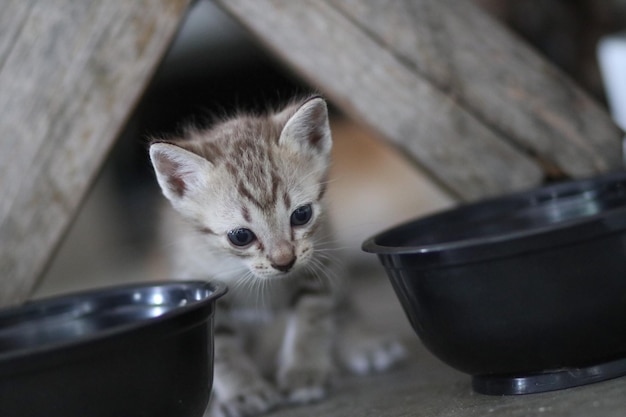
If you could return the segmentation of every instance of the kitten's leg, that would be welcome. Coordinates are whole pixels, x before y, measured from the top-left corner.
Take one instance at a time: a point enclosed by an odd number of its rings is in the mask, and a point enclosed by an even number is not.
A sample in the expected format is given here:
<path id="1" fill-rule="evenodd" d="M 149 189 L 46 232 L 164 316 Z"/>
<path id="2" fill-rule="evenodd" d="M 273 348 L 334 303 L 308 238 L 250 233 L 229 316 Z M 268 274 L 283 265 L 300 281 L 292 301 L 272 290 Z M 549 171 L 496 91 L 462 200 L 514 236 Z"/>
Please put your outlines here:
<path id="1" fill-rule="evenodd" d="M 221 314 L 222 320 L 216 321 L 214 341 L 214 379 L 213 388 L 214 396 L 212 410 L 213 415 L 222 417 L 235 417 L 254 416 L 265 412 L 273 408 L 281 402 L 281 398 L 276 389 L 264 379 L 250 357 L 246 355 L 241 346 L 241 341 L 228 321 Z"/>
<path id="2" fill-rule="evenodd" d="M 348 299 L 340 303 L 342 310 L 338 314 L 338 329 L 337 352 L 342 365 L 355 374 L 362 375 L 384 371 L 390 368 L 407 357 L 407 350 L 397 337 L 391 334 L 384 333 L 367 325 Z"/>
<path id="3" fill-rule="evenodd" d="M 282 348 L 280 353 L 277 379 L 279 387 L 285 392 L 289 401 L 295 403 L 305 403 L 321 399 L 325 396 L 333 369 L 332 354 L 333 337 L 335 332 L 334 313 L 334 302 L 330 294 L 325 292 L 311 292 L 305 291 L 298 295 L 291 315 L 288 321 Z"/>

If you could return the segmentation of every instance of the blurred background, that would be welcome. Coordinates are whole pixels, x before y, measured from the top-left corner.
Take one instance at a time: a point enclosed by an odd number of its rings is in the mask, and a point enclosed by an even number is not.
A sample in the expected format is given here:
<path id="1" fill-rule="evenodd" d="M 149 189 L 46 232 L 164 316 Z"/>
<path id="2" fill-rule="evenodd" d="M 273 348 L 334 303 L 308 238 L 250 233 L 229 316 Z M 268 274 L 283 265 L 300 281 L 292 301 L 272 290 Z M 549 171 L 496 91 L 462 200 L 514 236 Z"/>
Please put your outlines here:
<path id="1" fill-rule="evenodd" d="M 257 111 L 277 106 L 294 95 L 310 92 L 310 88 L 269 55 L 236 23 L 209 0 L 195 1 L 176 39 L 118 141 L 40 283 L 35 297 L 117 283 L 170 278 L 162 261 L 163 250 L 167 250 L 167 242 L 157 242 L 158 210 L 164 202 L 157 187 L 147 154 L 147 144 L 151 138 L 177 136 L 186 124 L 209 126 L 215 117 L 231 114 L 234 109 Z M 367 237 L 392 224 L 451 206 L 456 202 L 367 130 L 342 116 L 331 106 L 333 132 L 335 144 L 329 200 L 340 246 L 348 248 L 348 254 L 360 267 L 379 268 L 374 256 L 361 253 L 360 244 Z M 473 0 L 481 7 L 512 30 L 570 76 L 600 102 L 605 105 L 609 103 L 597 55 L 598 45 L 602 39 L 619 34 L 626 29 L 626 0 Z"/>

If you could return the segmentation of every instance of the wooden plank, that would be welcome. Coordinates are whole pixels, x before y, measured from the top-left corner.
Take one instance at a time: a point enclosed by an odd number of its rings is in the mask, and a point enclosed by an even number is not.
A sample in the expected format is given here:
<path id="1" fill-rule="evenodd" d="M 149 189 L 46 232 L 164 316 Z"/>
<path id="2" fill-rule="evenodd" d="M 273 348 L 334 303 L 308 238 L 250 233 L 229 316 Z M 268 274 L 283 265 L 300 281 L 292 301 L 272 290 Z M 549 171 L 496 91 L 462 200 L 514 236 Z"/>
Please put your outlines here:
<path id="1" fill-rule="evenodd" d="M 0 16 L 0 68 L 4 62 L 12 49 L 16 38 L 18 36 L 24 21 L 27 17 L 34 3 L 34 0 L 6 0 L 2 5 Z"/>
<path id="2" fill-rule="evenodd" d="M 545 173 L 539 167 L 573 176 L 582 176 L 617 168 L 621 165 L 619 139 L 622 135 L 604 111 L 561 74 L 467 2 L 424 0 L 403 1 L 321 0 L 303 3 L 280 0 L 217 0 L 219 4 L 245 26 L 271 50 L 348 113 L 370 125 L 402 149 L 454 194 L 468 200 L 529 187 L 541 182 Z M 457 54 L 454 59 L 444 57 L 449 49 Z M 463 20 L 467 13 L 468 21 L 454 28 L 452 24 Z"/>
<path id="3" fill-rule="evenodd" d="M 11 41 L 0 42 L 0 195 L 0 304 L 16 303 L 27 298 L 109 149 L 151 76 L 172 38 L 188 4 L 188 0 L 99 1 L 47 0 L 14 0 L 0 3 L 1 34 L 9 34 Z"/>
<path id="4" fill-rule="evenodd" d="M 369 125 L 407 153 L 453 195 L 467 200 L 533 186 L 541 182 L 543 173 L 534 161 L 497 137 L 494 133 L 450 97 L 443 94 L 376 40 L 366 31 L 334 6 L 325 1 L 296 2 L 276 0 L 218 0 L 218 4 L 233 15 L 259 39 L 314 86 L 322 91 L 345 112 Z"/>
<path id="5" fill-rule="evenodd" d="M 387 1 L 331 0 L 334 5 L 372 35 L 380 44 L 392 50 L 396 56 L 442 91 L 455 98 L 465 108 L 506 139 L 571 177 L 584 177 L 621 167 L 620 132 L 606 111 L 561 72 L 469 1 L 447 0 L 401 0 Z"/>

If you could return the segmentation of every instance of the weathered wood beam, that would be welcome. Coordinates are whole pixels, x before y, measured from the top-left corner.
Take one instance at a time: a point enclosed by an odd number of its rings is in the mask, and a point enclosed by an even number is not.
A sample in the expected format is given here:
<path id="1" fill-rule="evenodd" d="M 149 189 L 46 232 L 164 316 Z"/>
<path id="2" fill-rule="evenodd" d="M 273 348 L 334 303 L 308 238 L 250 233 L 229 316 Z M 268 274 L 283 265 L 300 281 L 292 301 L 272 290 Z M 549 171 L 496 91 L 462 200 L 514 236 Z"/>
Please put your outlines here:
<path id="1" fill-rule="evenodd" d="M 495 131 L 521 149 L 562 170 L 564 174 L 573 177 L 588 176 L 621 166 L 620 140 L 621 134 L 606 111 L 602 108 L 565 75 L 469 1 L 447 0 L 364 1 L 360 0 L 331 0 L 331 2 L 384 46 L 393 51 L 396 57 L 455 100 Z"/>
<path id="2" fill-rule="evenodd" d="M 470 200 L 538 185 L 546 174 L 543 169 L 556 170 L 571 176 L 583 176 L 617 168 L 621 165 L 620 132 L 601 108 L 563 75 L 469 2 L 453 0 L 322 0 L 302 2 L 283 0 L 214 0 L 245 26 L 259 40 L 303 77 L 326 94 L 344 111 L 369 125 L 403 150 L 450 191 L 462 199 Z"/>
<path id="3" fill-rule="evenodd" d="M 16 303 L 27 298 L 105 157 L 114 140 L 123 126 L 170 42 L 188 5 L 188 0 L 97 1 L 49 0 L 8 0 L 0 3 L 0 136 L 0 305 Z"/>

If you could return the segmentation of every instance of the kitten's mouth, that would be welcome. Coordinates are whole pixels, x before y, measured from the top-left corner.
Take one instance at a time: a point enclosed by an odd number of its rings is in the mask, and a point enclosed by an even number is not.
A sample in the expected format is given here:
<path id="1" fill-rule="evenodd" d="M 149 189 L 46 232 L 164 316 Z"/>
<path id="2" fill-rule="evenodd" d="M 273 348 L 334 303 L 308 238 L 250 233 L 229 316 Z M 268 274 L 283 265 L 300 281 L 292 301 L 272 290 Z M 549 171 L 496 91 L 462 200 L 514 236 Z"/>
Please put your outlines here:
<path id="1" fill-rule="evenodd" d="M 282 267 L 278 268 L 273 265 L 269 268 L 262 271 L 252 271 L 254 275 L 261 279 L 268 280 L 280 280 L 288 278 L 296 273 L 300 270 L 300 264 L 296 265 L 295 260 L 287 267 Z"/>

